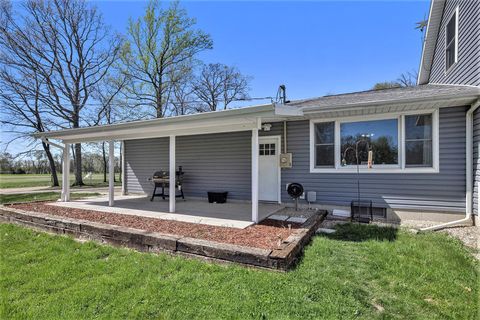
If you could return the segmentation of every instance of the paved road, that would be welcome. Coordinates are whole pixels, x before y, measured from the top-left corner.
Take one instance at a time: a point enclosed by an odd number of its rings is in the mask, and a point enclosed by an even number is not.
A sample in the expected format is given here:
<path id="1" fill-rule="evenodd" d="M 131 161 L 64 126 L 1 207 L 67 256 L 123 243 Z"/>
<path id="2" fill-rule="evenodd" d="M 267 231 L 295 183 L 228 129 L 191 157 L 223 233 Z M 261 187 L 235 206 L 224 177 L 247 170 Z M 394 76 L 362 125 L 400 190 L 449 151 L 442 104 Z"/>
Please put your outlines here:
<path id="1" fill-rule="evenodd" d="M 61 192 L 61 188 L 57 187 L 54 188 L 45 186 L 41 186 L 39 187 L 34 187 L 12 188 L 8 188 L 0 189 L 0 195 L 22 194 L 27 193 L 34 193 L 57 192 Z M 87 192 L 108 193 L 108 187 L 73 187 L 70 192 Z M 115 186 L 115 193 L 120 192 L 121 190 L 121 186 Z"/>

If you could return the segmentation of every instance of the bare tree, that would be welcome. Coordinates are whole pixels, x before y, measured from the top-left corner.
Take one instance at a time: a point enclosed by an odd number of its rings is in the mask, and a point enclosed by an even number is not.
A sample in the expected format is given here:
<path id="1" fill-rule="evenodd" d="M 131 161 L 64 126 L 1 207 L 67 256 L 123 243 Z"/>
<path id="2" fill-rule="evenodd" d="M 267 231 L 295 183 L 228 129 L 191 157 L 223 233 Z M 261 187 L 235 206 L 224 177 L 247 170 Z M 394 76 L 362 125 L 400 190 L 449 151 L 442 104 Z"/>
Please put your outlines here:
<path id="1" fill-rule="evenodd" d="M 402 87 L 411 87 L 416 85 L 416 81 L 418 74 L 416 71 L 414 71 L 410 72 L 402 73 L 398 79 L 397 78 L 397 83 Z"/>
<path id="2" fill-rule="evenodd" d="M 96 85 L 92 93 L 92 97 L 98 102 L 98 107 L 93 112 L 92 117 L 89 117 L 95 121 L 90 125 L 107 125 L 124 120 L 129 116 L 121 111 L 124 109 L 119 98 L 119 92 L 125 87 L 127 80 L 124 74 L 119 72 L 106 77 Z M 106 149 L 106 144 L 103 140 L 101 144 L 103 167 L 103 181 L 107 182 L 107 169 L 108 161 Z"/>
<path id="3" fill-rule="evenodd" d="M 192 85 L 194 77 L 193 74 L 193 62 L 187 62 L 187 63 L 178 67 L 172 71 L 169 75 L 169 80 L 172 84 L 171 88 L 171 92 L 170 96 L 172 97 L 170 101 L 171 107 L 171 114 L 175 116 L 189 114 L 196 111 L 195 105 L 198 103 L 195 100 L 194 90 Z"/>
<path id="4" fill-rule="evenodd" d="M 215 111 L 220 109 L 227 109 L 229 104 L 233 101 L 247 99 L 248 97 L 249 84 L 250 78 L 243 75 L 235 68 L 224 65 L 219 63 L 203 65 L 199 75 L 195 77 L 193 85 L 193 90 L 198 99 L 203 102 L 203 104 L 198 111 Z"/>
<path id="5" fill-rule="evenodd" d="M 172 92 L 172 83 L 169 77 L 175 68 L 189 61 L 200 52 L 212 48 L 213 44 L 209 35 L 195 28 L 196 21 L 188 16 L 186 11 L 179 7 L 178 1 L 173 2 L 166 8 L 162 8 L 159 1 L 151 0 L 144 16 L 135 21 L 130 21 L 128 32 L 129 38 L 122 56 L 125 67 L 125 72 L 129 77 L 130 82 L 127 88 L 127 95 L 131 103 L 140 107 L 145 106 L 154 110 L 156 118 L 160 118 L 166 115 Z"/>
<path id="6" fill-rule="evenodd" d="M 45 115 L 45 111 L 44 107 L 38 98 L 38 92 L 40 84 L 39 80 L 34 73 L 17 70 L 17 76 L 13 76 L 4 67 L 0 72 L 0 104 L 2 111 L 2 116 L 0 123 L 6 127 L 10 133 L 13 133 L 13 139 L 8 143 L 12 143 L 19 139 L 23 140 L 27 140 L 31 139 L 30 134 L 34 132 L 43 132 L 47 129 L 44 123 Z M 59 184 L 57 172 L 54 159 L 49 144 L 42 141 L 42 146 L 48 160 L 52 177 L 52 186 L 58 186 Z"/>
<path id="7" fill-rule="evenodd" d="M 48 113 L 59 128 L 78 128 L 83 124 L 82 115 L 94 87 L 106 75 L 119 53 L 120 45 L 120 39 L 116 36 L 111 37 L 108 29 L 104 24 L 101 16 L 94 6 L 81 0 L 52 0 L 48 1 L 30 0 L 23 5 L 21 14 L 6 14 L 5 23 L 1 32 L 6 44 L 14 54 L 6 57 L 3 62 L 13 68 L 23 67 L 29 68 L 37 74 L 42 81 L 39 99 L 48 109 Z M 75 184 L 82 185 L 81 144 L 74 144 Z"/>
<path id="8" fill-rule="evenodd" d="M 30 134 L 36 132 L 44 132 L 48 127 L 49 119 L 45 105 L 41 98 L 41 92 L 44 81 L 29 65 L 22 62 L 22 50 L 15 46 L 12 46 L 9 40 L 10 35 L 6 35 L 9 29 L 7 25 L 12 15 L 12 9 L 9 3 L 3 1 L 0 6 L 1 15 L 0 21 L 0 105 L 2 110 L 0 122 L 12 135 L 13 139 L 7 143 L 7 145 L 20 139 L 25 141 L 31 139 Z M 54 158 L 50 149 L 50 145 L 42 141 L 42 146 L 48 160 L 52 177 L 52 185 L 58 187 L 59 183 Z"/>
<path id="9" fill-rule="evenodd" d="M 394 88 L 407 87 L 411 87 L 416 85 L 417 74 L 414 70 L 413 72 L 410 72 L 402 73 L 396 81 L 390 81 L 380 82 L 375 84 L 372 89 L 375 90 L 390 89 Z"/>

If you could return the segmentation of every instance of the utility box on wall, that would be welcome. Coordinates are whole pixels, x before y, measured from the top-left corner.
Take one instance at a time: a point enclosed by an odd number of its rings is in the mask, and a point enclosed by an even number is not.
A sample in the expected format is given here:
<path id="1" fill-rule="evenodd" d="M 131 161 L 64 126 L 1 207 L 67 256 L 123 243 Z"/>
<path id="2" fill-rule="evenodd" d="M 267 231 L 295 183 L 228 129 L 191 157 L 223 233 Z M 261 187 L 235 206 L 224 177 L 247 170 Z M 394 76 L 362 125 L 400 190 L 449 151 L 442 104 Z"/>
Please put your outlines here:
<path id="1" fill-rule="evenodd" d="M 291 168 L 292 166 L 292 153 L 283 153 L 281 154 L 280 155 L 280 167 L 283 168 Z"/>

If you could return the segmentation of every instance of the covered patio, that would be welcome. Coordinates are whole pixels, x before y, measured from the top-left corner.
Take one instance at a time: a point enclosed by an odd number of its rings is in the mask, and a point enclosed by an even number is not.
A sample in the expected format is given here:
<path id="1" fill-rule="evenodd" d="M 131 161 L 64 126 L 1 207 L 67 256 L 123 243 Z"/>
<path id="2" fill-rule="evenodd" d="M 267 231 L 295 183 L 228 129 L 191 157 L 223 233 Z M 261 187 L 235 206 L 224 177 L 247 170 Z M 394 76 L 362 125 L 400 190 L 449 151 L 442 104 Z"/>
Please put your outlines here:
<path id="1" fill-rule="evenodd" d="M 59 201 L 51 205 L 70 208 L 130 215 L 168 220 L 236 228 L 245 228 L 253 224 L 251 220 L 251 203 L 247 202 L 231 202 L 222 204 L 210 203 L 203 199 L 198 199 L 176 200 L 176 213 L 169 212 L 169 201 L 158 199 L 154 201 L 150 201 L 149 196 L 141 195 L 123 195 L 116 197 L 114 206 L 110 206 L 108 196 L 104 196 L 66 202 Z M 259 203 L 258 209 L 259 221 L 264 219 L 282 209 L 283 205 L 272 203 Z"/>
<path id="2" fill-rule="evenodd" d="M 273 104 L 254 107 L 168 118 L 138 121 L 102 126 L 46 132 L 35 135 L 46 143 L 63 149 L 62 192 L 61 201 L 53 205 L 65 207 L 148 217 L 230 227 L 243 228 L 261 221 L 283 207 L 278 203 L 259 203 L 259 131 L 262 125 L 262 120 L 272 119 L 275 115 Z M 115 195 L 114 186 L 114 142 L 121 142 L 124 147 L 127 141 L 138 141 L 143 139 L 162 138 L 167 139 L 167 148 L 163 149 L 162 154 L 167 156 L 167 172 L 177 172 L 178 160 L 177 156 L 179 140 L 183 137 L 210 134 L 236 133 L 235 132 L 248 133 L 249 147 L 247 160 L 249 169 L 249 196 L 243 201 L 230 201 L 225 204 L 210 204 L 204 199 L 187 198 L 186 201 L 176 199 L 177 187 L 176 174 L 170 174 L 168 178 L 168 186 L 165 191 L 165 200 L 156 199 L 152 203 L 146 195 L 130 195 L 126 185 L 125 163 L 122 163 L 122 195 Z M 78 143 L 108 141 L 109 149 L 109 196 L 94 199 L 71 201 L 69 184 L 70 164 L 70 148 L 72 144 Z M 52 143 L 54 139 L 61 140 L 60 144 Z M 146 177 L 141 177 L 141 181 L 146 181 Z M 149 160 L 151 164 L 158 159 Z M 220 181 L 218 188 L 223 188 Z M 229 179 L 225 175 L 224 182 Z M 124 156 L 121 162 L 125 162 Z M 232 171 L 237 169 L 233 166 Z"/>

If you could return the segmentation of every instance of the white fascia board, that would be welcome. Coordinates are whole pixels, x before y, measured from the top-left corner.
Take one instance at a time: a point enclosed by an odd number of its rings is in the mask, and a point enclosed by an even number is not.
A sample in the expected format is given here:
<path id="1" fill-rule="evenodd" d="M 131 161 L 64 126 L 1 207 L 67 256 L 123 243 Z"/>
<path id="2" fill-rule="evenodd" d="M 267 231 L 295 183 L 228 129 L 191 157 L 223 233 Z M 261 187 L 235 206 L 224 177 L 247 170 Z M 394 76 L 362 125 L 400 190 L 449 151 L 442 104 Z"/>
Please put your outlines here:
<path id="1" fill-rule="evenodd" d="M 303 116 L 303 112 L 301 108 L 300 107 L 296 107 L 283 104 L 275 104 L 275 115 L 282 116 Z"/>
<path id="2" fill-rule="evenodd" d="M 419 69 L 417 80 L 417 85 L 425 84 L 429 82 L 431 68 L 432 66 L 435 52 L 438 41 L 438 36 L 440 31 L 440 27 L 442 20 L 443 15 L 443 11 L 446 1 L 444 0 L 432 0 L 430 6 L 427 28 L 423 45 L 422 52 Z"/>
<path id="3" fill-rule="evenodd" d="M 113 132 L 103 132 L 102 136 L 97 133 L 78 135 L 79 136 L 58 137 L 65 142 L 73 143 L 90 142 L 109 140 L 128 140 L 148 138 L 165 137 L 174 135 L 180 136 L 206 134 L 245 131 L 257 128 L 257 121 L 253 118 L 242 120 L 238 119 L 234 121 L 219 121 L 207 123 L 204 123 L 200 126 L 187 123 L 168 126 L 160 126 L 153 128 L 138 130 L 133 129 L 123 130 L 117 130 Z"/>
<path id="4" fill-rule="evenodd" d="M 96 140 L 108 138 L 112 135 L 127 130 L 132 130 L 138 133 L 160 128 L 168 128 L 168 130 L 177 129 L 181 130 L 185 127 L 192 128 L 205 123 L 212 126 L 224 123 L 233 119 L 238 123 L 239 119 L 261 117 L 274 115 L 274 108 L 272 104 L 258 106 L 239 108 L 220 111 L 210 112 L 166 118 L 145 120 L 136 121 L 91 127 L 53 131 L 33 134 L 34 138 L 48 138 L 64 140 L 74 140 L 88 138 L 95 138 Z"/>
<path id="5" fill-rule="evenodd" d="M 71 143 L 78 142 L 88 142 L 109 140 L 135 139 L 173 135 L 191 135 L 207 133 L 226 132 L 250 130 L 257 124 L 257 118 L 274 116 L 273 105 L 264 105 L 266 106 L 252 107 L 208 113 L 194 115 L 132 122 L 92 127 L 54 131 L 34 134 L 35 138 L 46 138 L 63 140 Z"/>

